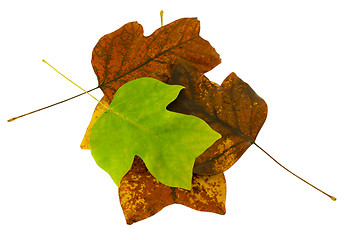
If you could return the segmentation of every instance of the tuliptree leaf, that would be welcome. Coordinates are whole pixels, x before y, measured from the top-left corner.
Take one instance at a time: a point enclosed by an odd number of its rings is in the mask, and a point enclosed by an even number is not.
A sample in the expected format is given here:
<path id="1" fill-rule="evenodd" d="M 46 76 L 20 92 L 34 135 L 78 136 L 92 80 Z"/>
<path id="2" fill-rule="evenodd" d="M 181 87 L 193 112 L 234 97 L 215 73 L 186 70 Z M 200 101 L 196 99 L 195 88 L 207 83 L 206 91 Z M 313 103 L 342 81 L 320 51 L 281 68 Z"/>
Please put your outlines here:
<path id="1" fill-rule="evenodd" d="M 141 78 L 129 82 L 118 89 L 109 108 L 93 125 L 90 136 L 91 153 L 98 165 L 110 175 L 118 187 L 122 178 L 129 170 L 136 154 L 142 158 L 151 174 L 162 183 L 169 186 L 191 189 L 192 173 L 195 159 L 217 140 L 221 135 L 211 129 L 207 123 L 197 117 L 168 111 L 165 107 L 176 98 L 183 87 L 178 85 L 168 85 L 152 78 Z"/>
<path id="2" fill-rule="evenodd" d="M 145 37 L 143 34 L 143 28 L 138 22 L 131 22 L 126 24 L 119 29 L 102 37 L 93 50 L 92 57 L 92 65 L 98 79 L 99 86 L 111 102 L 117 89 L 125 83 L 134 79 L 145 77 L 151 77 L 166 82 L 169 77 L 168 65 L 177 61 L 184 60 L 196 67 L 203 73 L 208 72 L 221 62 L 219 55 L 211 45 L 205 40 L 199 36 L 200 26 L 200 22 L 195 18 L 183 18 L 177 20 L 158 29 L 152 35 Z"/>
<path id="3" fill-rule="evenodd" d="M 127 224 L 131 224 L 150 217 L 157 213 L 165 207 L 174 204 L 181 204 L 199 211 L 210 212 L 223 215 L 226 213 L 225 205 L 226 191 L 226 181 L 223 173 L 216 175 L 209 176 L 193 175 L 192 184 L 192 189 L 188 190 L 179 188 L 169 187 L 161 183 L 151 175 L 140 158 L 136 156 L 131 169 L 123 178 L 119 190 L 119 194 L 121 206 L 126 219 Z"/>
<path id="4" fill-rule="evenodd" d="M 263 99 L 256 94 L 250 86 L 239 78 L 235 73 L 231 73 L 223 82 L 220 86 L 212 82 L 206 77 L 196 68 L 186 62 L 181 62 L 172 66 L 171 77 L 167 83 L 172 84 L 178 84 L 186 87 L 180 93 L 177 99 L 170 104 L 167 109 L 176 112 L 197 116 L 205 121 L 216 131 L 223 136 L 195 160 L 194 173 L 202 175 L 213 175 L 221 173 L 225 171 L 233 165 L 254 142 L 267 116 L 267 105 Z"/>

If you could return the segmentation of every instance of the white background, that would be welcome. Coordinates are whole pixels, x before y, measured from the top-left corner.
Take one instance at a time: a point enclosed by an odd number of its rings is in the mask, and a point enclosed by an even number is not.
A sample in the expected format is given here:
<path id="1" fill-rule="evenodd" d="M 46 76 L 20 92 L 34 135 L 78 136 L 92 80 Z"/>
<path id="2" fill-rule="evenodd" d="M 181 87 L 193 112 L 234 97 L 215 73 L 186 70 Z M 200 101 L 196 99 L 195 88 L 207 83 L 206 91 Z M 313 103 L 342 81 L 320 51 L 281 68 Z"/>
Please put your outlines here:
<path id="1" fill-rule="evenodd" d="M 197 239 L 355 239 L 354 148 L 355 13 L 354 1 L 209 1 L 79 1 L 71 0 L 53 1 L 3 1 L 0 6 L 1 37 L 0 42 L 0 107 L 0 239 Z M 287 167 L 338 199 L 335 203 L 285 171 L 254 146 L 250 147 L 241 159 L 225 173 L 227 180 L 227 214 L 223 216 L 196 211 L 180 205 L 168 206 L 153 217 L 130 226 L 126 225 L 120 205 L 116 187 L 107 174 L 97 166 L 88 151 L 81 150 L 79 146 L 96 104 L 90 97 L 84 96 L 45 111 L 8 123 L 7 119 L 76 95 L 82 92 L 40 61 L 45 59 L 87 90 L 97 86 L 97 80 L 90 63 L 92 50 L 100 37 L 117 29 L 130 20 L 143 24 L 145 35 L 149 35 L 160 26 L 160 9 L 165 11 L 164 22 L 168 23 L 183 17 L 198 17 L 201 22 L 201 36 L 209 41 L 221 56 L 222 63 L 206 75 L 213 81 L 220 83 L 233 70 L 267 102 L 269 109 L 268 117 L 256 142 Z M 94 96 L 101 97 L 103 93 L 96 91 Z"/>

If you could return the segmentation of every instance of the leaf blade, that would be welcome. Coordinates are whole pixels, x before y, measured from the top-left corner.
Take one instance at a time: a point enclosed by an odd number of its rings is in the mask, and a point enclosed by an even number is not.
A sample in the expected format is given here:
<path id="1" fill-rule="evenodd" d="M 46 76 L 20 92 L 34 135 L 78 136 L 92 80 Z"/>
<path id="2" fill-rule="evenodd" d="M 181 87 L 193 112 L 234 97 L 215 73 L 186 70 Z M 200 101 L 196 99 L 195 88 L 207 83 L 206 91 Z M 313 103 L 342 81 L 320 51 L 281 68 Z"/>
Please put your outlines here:
<path id="1" fill-rule="evenodd" d="M 184 205 L 198 211 L 210 212 L 223 215 L 226 213 L 225 205 L 226 193 L 226 181 L 223 173 L 212 176 L 200 176 L 194 173 L 192 184 L 192 189 L 188 190 L 166 186 L 153 177 L 146 167 L 142 160 L 136 155 L 132 168 L 124 177 L 119 188 L 119 194 L 120 202 L 127 224 L 132 224 L 150 217 L 154 215 L 167 206 L 175 203 Z"/>
<path id="2" fill-rule="evenodd" d="M 92 60 L 92 64 L 101 88 L 111 101 L 117 89 L 128 81 L 142 77 L 152 77 L 164 82 L 169 76 L 168 65 L 182 59 L 190 62 L 203 72 L 207 72 L 220 63 L 220 59 L 218 54 L 210 44 L 199 36 L 199 31 L 200 27 L 199 22 L 196 18 L 184 18 L 175 21 L 158 29 L 151 35 L 147 37 L 143 37 L 143 27 L 136 22 L 129 23 L 115 31 L 102 37 L 93 50 Z"/>
<path id="3" fill-rule="evenodd" d="M 264 100 L 257 95 L 248 84 L 241 80 L 235 73 L 231 73 L 223 82 L 220 86 L 212 82 L 206 77 L 196 68 L 186 62 L 179 62 L 172 67 L 171 74 L 168 84 L 179 84 L 185 87 L 180 93 L 177 99 L 168 105 L 168 110 L 186 114 L 190 114 L 199 117 L 209 124 L 213 129 L 221 134 L 222 138 L 217 141 L 195 160 L 194 173 L 205 175 L 212 175 L 221 173 L 225 171 L 233 165 L 253 143 L 265 120 L 267 115 L 267 106 Z"/>
<path id="4" fill-rule="evenodd" d="M 152 78 L 141 78 L 127 83 L 118 90 L 110 106 L 111 110 L 106 111 L 93 125 L 90 136 L 91 152 L 98 165 L 110 174 L 117 186 L 126 172 L 130 169 L 134 156 L 138 155 L 143 159 L 151 173 L 160 181 L 166 185 L 188 189 L 191 188 L 192 171 L 195 160 L 201 153 L 218 139 L 220 135 L 209 127 L 207 123 L 196 117 L 167 111 L 166 106 L 176 98 L 182 87 L 177 85 L 168 85 Z M 130 99 L 133 93 L 134 97 Z"/>

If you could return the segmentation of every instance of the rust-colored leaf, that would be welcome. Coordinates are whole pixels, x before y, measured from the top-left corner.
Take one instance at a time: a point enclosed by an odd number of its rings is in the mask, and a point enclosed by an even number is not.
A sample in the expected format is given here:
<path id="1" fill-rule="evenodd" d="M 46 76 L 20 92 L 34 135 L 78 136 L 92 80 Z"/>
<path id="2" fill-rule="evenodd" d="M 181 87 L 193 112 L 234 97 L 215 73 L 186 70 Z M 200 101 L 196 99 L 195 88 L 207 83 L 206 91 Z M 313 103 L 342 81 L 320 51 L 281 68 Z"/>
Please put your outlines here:
<path id="1" fill-rule="evenodd" d="M 225 214 L 226 183 L 223 173 L 212 176 L 202 176 L 194 174 L 192 185 L 192 190 L 189 191 L 184 189 L 179 188 L 169 187 L 161 183 L 157 180 L 149 173 L 141 159 L 137 155 L 131 169 L 123 178 L 119 190 L 120 201 L 128 225 L 129 224 L 145 219 L 155 214 L 165 207 L 174 203 L 182 204 L 196 210 L 216 213 L 221 214 Z"/>
<path id="2" fill-rule="evenodd" d="M 181 62 L 172 66 L 171 77 L 167 83 L 181 85 L 185 87 L 180 93 L 177 99 L 168 106 L 168 110 L 197 116 L 207 122 L 213 129 L 221 134 L 222 138 L 217 141 L 201 155 L 196 160 L 194 170 L 195 173 L 203 175 L 212 175 L 222 173 L 234 164 L 254 141 L 266 118 L 267 114 L 267 106 L 264 100 L 257 95 L 248 84 L 242 81 L 235 73 L 231 73 L 223 82 L 220 86 L 212 82 L 193 66 L 185 62 Z"/>
<path id="3" fill-rule="evenodd" d="M 199 21 L 195 18 L 184 18 L 175 21 L 158 29 L 151 35 L 147 37 L 143 36 L 143 29 L 141 25 L 136 22 L 128 23 L 116 31 L 102 37 L 94 48 L 92 58 L 92 64 L 98 79 L 100 87 L 111 102 L 114 95 L 118 88 L 127 82 L 142 77 L 151 77 L 166 82 L 169 76 L 168 65 L 182 59 L 189 62 L 196 67 L 202 72 L 206 72 L 210 70 L 220 63 L 220 59 L 218 54 L 210 44 L 199 36 Z"/>

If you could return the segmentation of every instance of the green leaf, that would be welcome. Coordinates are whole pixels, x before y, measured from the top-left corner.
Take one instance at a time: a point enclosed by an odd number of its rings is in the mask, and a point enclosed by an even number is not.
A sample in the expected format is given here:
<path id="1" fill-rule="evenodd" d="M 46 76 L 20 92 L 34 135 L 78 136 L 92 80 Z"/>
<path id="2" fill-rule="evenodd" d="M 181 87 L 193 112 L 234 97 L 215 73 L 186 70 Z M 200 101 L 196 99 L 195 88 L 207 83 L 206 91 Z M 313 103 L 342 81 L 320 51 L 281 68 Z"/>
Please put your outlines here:
<path id="1" fill-rule="evenodd" d="M 166 110 L 166 106 L 176 98 L 183 87 L 178 85 L 168 85 L 152 78 L 139 78 L 125 84 L 117 90 L 109 109 L 97 120 L 92 129 L 90 136 L 91 153 L 98 165 L 110 175 L 118 187 L 122 178 L 131 168 L 135 155 L 141 157 L 152 175 L 165 185 L 187 189 L 191 188 L 193 166 L 196 158 L 222 136 L 213 130 L 202 120 L 194 116 L 177 113 Z"/>

